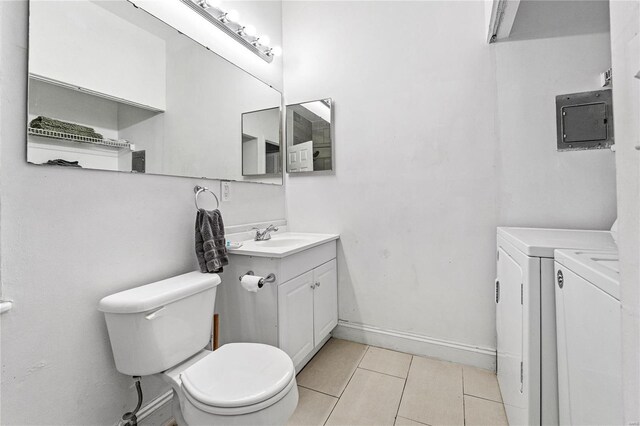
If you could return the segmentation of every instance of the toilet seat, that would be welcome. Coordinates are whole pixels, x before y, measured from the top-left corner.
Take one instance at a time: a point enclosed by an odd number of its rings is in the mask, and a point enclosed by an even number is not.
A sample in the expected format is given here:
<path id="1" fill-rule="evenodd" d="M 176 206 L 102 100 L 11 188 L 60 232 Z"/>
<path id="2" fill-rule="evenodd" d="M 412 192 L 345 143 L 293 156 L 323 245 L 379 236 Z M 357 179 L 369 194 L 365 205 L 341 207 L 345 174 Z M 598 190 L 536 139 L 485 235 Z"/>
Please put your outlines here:
<path id="1" fill-rule="evenodd" d="M 210 413 L 224 415 L 236 415 L 249 413 L 263 409 L 274 404 L 285 396 L 295 384 L 295 370 L 291 359 L 284 351 L 272 346 L 253 343 L 232 343 L 223 346 L 194 363 L 180 374 L 181 386 L 185 397 L 200 410 Z"/>

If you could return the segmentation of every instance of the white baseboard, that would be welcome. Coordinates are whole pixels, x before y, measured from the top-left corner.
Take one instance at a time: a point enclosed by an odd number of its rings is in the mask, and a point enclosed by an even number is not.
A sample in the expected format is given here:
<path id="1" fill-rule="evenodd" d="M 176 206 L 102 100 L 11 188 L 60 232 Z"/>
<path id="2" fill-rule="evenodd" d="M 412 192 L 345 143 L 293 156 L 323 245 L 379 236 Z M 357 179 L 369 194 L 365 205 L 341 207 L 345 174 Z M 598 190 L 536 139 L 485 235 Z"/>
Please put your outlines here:
<path id="1" fill-rule="evenodd" d="M 332 332 L 334 337 L 417 355 L 430 357 L 473 366 L 495 371 L 496 367 L 496 350 L 492 348 L 475 346 L 433 338 L 418 334 L 386 329 L 367 325 L 340 320 L 337 327 Z"/>
<path id="2" fill-rule="evenodd" d="M 139 422 L 150 416 L 152 414 L 166 404 L 171 402 L 173 398 L 173 390 L 170 390 L 158 396 L 142 407 L 137 414 L 138 423 Z"/>

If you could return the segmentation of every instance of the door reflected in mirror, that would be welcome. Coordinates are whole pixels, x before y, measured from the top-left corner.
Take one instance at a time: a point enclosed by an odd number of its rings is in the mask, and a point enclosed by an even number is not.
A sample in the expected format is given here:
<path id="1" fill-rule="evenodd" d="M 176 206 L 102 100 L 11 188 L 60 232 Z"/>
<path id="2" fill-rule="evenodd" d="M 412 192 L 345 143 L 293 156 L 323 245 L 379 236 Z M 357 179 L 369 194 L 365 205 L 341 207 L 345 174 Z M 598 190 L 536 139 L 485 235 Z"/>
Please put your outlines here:
<path id="1" fill-rule="evenodd" d="M 243 176 L 253 176 L 275 174 L 281 173 L 282 169 L 282 157 L 280 147 L 280 108 L 271 108 L 242 114 L 242 172 Z"/>
<path id="2" fill-rule="evenodd" d="M 286 110 L 287 169 L 288 173 L 323 171 L 333 171 L 332 103 L 330 97 L 322 100 L 313 101 L 297 104 L 287 105 Z"/>

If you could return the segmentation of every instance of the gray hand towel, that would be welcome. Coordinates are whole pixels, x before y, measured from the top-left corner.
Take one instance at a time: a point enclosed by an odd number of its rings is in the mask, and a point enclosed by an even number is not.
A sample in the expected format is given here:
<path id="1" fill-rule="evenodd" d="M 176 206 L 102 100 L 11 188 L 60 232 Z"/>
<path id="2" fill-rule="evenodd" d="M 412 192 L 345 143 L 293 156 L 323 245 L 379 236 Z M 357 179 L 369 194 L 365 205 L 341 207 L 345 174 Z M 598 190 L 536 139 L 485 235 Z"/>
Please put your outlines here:
<path id="1" fill-rule="evenodd" d="M 228 259 L 225 241 L 224 227 L 221 212 L 217 209 L 210 211 L 199 209 L 197 213 L 195 225 L 195 248 L 197 257 L 201 272 L 206 273 L 214 273 L 223 272 L 223 266 L 228 265 Z"/>

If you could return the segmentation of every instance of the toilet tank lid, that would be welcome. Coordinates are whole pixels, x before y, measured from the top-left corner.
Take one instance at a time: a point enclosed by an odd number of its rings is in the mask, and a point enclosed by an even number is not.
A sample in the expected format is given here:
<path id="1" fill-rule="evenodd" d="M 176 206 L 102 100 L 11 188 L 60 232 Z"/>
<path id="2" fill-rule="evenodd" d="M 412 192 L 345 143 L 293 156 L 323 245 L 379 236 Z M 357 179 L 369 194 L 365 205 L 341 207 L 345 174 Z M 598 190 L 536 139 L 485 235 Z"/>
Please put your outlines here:
<path id="1" fill-rule="evenodd" d="M 100 300 L 98 310 L 107 313 L 137 313 L 151 310 L 212 288 L 220 284 L 221 280 L 217 274 L 202 273 L 197 271 L 184 274 L 138 287 L 127 290 L 107 296 Z"/>

